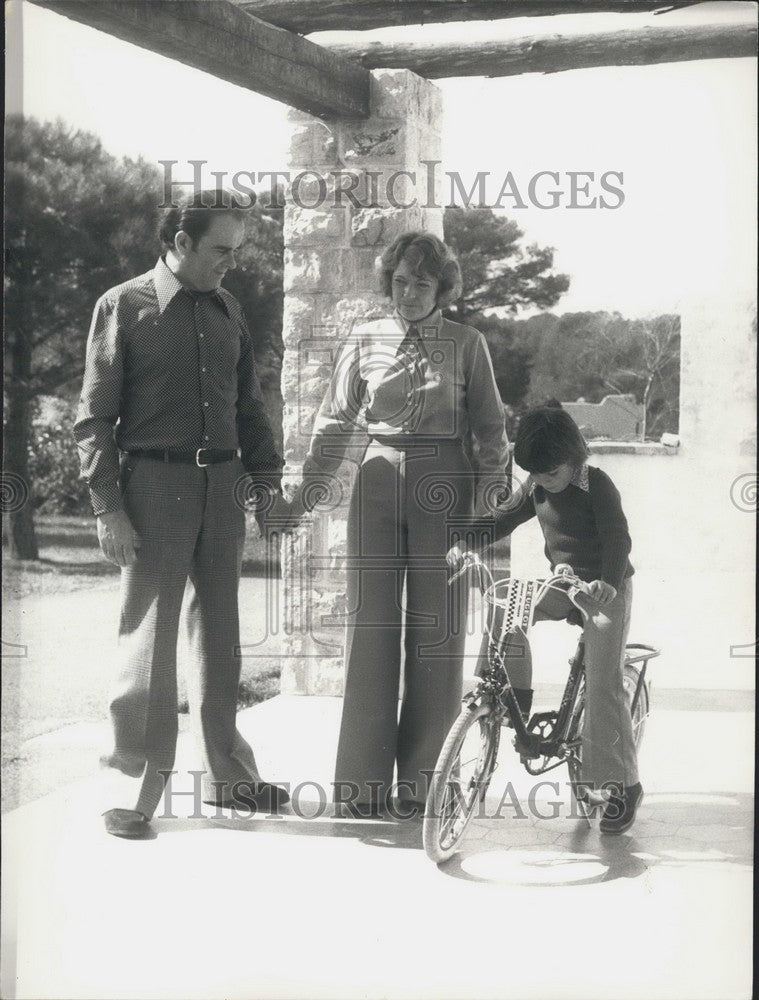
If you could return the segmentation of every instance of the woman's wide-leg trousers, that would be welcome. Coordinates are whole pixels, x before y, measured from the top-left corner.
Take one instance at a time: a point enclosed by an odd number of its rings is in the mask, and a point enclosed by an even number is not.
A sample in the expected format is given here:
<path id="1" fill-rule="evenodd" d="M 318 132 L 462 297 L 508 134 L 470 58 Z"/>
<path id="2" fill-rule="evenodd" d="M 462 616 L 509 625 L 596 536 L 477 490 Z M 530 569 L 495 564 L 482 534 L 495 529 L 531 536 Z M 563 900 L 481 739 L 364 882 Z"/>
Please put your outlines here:
<path id="1" fill-rule="evenodd" d="M 335 773 L 336 799 L 344 801 L 351 799 L 363 804 L 384 802 L 393 786 L 393 769 L 397 762 L 397 793 L 400 799 L 423 801 L 443 742 L 460 708 L 466 620 L 466 586 L 458 581 L 450 587 L 445 555 L 450 545 L 471 520 L 473 491 L 472 470 L 460 441 L 414 439 L 404 442 L 371 441 L 359 470 L 351 502 L 348 527 L 348 609 L 345 694 Z M 399 717 L 398 702 L 402 659 L 404 666 L 404 689 Z"/>

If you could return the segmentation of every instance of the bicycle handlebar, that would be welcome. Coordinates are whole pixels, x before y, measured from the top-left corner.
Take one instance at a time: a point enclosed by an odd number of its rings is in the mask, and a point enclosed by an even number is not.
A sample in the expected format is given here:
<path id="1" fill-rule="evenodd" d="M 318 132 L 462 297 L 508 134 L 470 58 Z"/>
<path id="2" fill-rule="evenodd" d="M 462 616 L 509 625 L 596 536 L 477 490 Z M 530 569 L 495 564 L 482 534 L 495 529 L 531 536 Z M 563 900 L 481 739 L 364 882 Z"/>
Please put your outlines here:
<path id="1" fill-rule="evenodd" d="M 576 600 L 576 596 L 580 593 L 590 596 L 589 585 L 576 575 L 572 567 L 568 564 L 557 564 L 551 577 L 545 580 L 543 584 L 544 589 L 559 589 L 566 594 L 578 610 L 586 617 L 588 613 Z M 464 555 L 462 565 L 449 579 L 449 585 L 471 569 L 477 570 L 479 574 L 479 583 L 480 589 L 483 594 L 491 590 L 503 581 L 494 581 L 492 573 L 477 552 L 468 552 Z M 566 587 L 557 587 L 558 583 L 568 584 Z M 484 579 L 488 579 L 488 585 L 484 587 Z"/>

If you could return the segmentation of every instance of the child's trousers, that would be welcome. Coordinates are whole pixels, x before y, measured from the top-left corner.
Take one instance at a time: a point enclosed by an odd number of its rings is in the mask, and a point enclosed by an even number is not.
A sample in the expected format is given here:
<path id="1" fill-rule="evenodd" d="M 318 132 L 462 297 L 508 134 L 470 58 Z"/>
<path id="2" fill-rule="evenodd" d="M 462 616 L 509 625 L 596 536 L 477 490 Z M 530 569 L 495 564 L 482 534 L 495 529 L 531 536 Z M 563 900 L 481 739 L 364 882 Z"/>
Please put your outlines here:
<path id="1" fill-rule="evenodd" d="M 632 724 L 623 683 L 624 652 L 628 634 L 632 599 L 632 583 L 630 577 L 622 582 L 614 600 L 603 606 L 583 595 L 578 599 L 589 613 L 584 629 L 586 686 L 586 704 L 582 734 L 583 748 L 582 781 L 596 788 L 613 781 L 628 786 L 638 782 L 637 756 L 633 738 Z M 532 665 L 529 644 L 520 633 L 504 649 L 506 666 L 513 688 L 528 688 L 532 686 Z M 564 620 L 574 606 L 567 596 L 554 589 L 544 595 L 537 607 L 533 620 Z M 479 657 L 486 657 L 488 640 L 485 635 Z"/>

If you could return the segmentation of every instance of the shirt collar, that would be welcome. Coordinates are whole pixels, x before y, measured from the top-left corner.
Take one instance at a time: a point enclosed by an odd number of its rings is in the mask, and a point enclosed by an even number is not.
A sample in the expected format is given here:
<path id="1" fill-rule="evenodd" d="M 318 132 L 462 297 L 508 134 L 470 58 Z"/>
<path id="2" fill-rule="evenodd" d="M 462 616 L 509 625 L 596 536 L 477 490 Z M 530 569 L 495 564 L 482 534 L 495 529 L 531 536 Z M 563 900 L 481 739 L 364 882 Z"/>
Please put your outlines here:
<path id="1" fill-rule="evenodd" d="M 436 309 L 430 315 L 419 321 L 409 321 L 404 318 L 395 310 L 393 314 L 394 319 L 405 335 L 411 325 L 416 326 L 420 333 L 422 339 L 435 338 L 439 336 L 443 318 L 440 310 Z"/>
<path id="2" fill-rule="evenodd" d="M 589 471 L 587 463 L 583 463 L 576 471 L 570 482 L 570 484 L 575 486 L 587 493 L 589 493 Z"/>
<path id="3" fill-rule="evenodd" d="M 153 276 L 160 314 L 162 314 L 178 292 L 183 291 L 185 287 L 168 266 L 163 258 L 159 258 L 153 272 Z M 218 289 L 213 292 L 213 299 L 223 308 L 228 316 L 229 314 L 227 303 Z"/>

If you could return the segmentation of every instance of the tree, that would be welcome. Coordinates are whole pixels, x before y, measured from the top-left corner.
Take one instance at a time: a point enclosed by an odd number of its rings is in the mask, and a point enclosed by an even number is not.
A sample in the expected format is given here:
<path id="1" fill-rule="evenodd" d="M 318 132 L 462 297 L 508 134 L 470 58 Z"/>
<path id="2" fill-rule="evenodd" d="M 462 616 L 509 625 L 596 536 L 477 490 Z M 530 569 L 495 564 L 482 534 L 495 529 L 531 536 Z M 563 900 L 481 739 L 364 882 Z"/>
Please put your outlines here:
<path id="1" fill-rule="evenodd" d="M 568 275 L 553 273 L 553 247 L 539 248 L 535 243 L 525 248 L 520 243 L 524 234 L 513 220 L 496 215 L 491 209 L 447 207 L 444 214 L 444 239 L 456 251 L 462 271 L 463 293 L 448 311 L 451 318 L 460 322 L 467 322 L 487 309 L 500 308 L 514 314 L 522 307 L 552 308 L 569 288 L 570 280 Z"/>
<path id="2" fill-rule="evenodd" d="M 509 407 L 520 408 L 529 387 L 533 360 L 531 350 L 516 340 L 517 321 L 492 315 L 477 317 L 477 327 L 485 336 L 491 356 L 497 386 L 502 399 Z"/>
<path id="3" fill-rule="evenodd" d="M 104 151 L 96 136 L 70 127 L 62 122 L 44 123 L 15 114 L 6 121 L 6 219 L 5 326 L 6 405 L 4 427 L 4 493 L 15 487 L 17 494 L 9 504 L 8 539 L 11 556 L 30 560 L 38 557 L 32 510 L 28 453 L 33 402 L 41 396 L 73 390 L 82 375 L 87 334 L 94 303 L 106 289 L 153 266 L 157 255 L 157 215 L 161 184 L 157 170 L 143 160 L 117 159 Z"/>
<path id="4" fill-rule="evenodd" d="M 679 428 L 681 330 L 680 316 L 663 315 L 649 321 L 644 321 L 642 333 L 642 363 L 640 367 L 640 376 L 643 382 L 642 399 L 645 409 L 645 437 L 658 440 L 663 432 L 677 432 Z"/>

